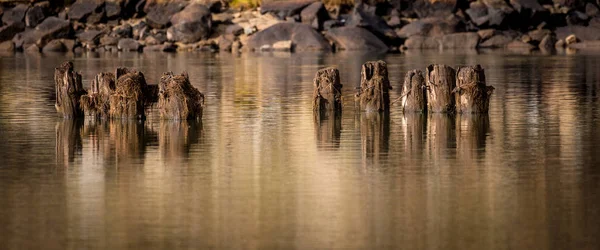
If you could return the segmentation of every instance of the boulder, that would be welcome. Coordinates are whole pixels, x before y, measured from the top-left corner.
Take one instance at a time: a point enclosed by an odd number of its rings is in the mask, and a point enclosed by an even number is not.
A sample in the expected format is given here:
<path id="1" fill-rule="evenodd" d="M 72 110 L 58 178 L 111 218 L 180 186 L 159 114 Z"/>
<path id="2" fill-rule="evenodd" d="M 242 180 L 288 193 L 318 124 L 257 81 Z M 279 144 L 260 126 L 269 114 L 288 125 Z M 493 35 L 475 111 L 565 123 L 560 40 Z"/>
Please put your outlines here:
<path id="1" fill-rule="evenodd" d="M 146 45 L 144 48 L 144 52 L 149 51 L 169 52 L 174 52 L 177 50 L 177 46 L 176 45 L 172 43 L 167 42 L 162 44 Z"/>
<path id="2" fill-rule="evenodd" d="M 130 23 L 132 30 L 133 39 L 140 40 L 142 40 L 146 38 L 146 36 L 150 34 L 150 29 L 151 29 L 146 23 L 146 22 L 140 20 L 136 20 Z"/>
<path id="3" fill-rule="evenodd" d="M 72 52 L 76 45 L 77 45 L 75 41 L 76 40 L 68 39 L 60 39 L 60 40 L 63 44 L 66 47 L 67 51 Z"/>
<path id="4" fill-rule="evenodd" d="M 569 25 L 571 26 L 560 27 L 556 28 L 555 33 L 558 39 L 564 39 L 568 36 L 573 34 L 578 38 L 583 41 L 592 40 L 600 40 L 600 28 L 593 26 L 589 26 Z"/>
<path id="5" fill-rule="evenodd" d="M 14 52 L 15 50 L 15 46 L 13 42 L 11 41 L 3 41 L 5 42 L 0 42 L 0 54 L 6 52 Z"/>
<path id="6" fill-rule="evenodd" d="M 444 17 L 454 12 L 454 11 L 457 6 L 457 0 L 417 0 L 412 3 L 412 8 L 417 15 L 421 18 L 432 17 Z"/>
<path id="7" fill-rule="evenodd" d="M 568 44 L 567 47 L 571 49 L 584 50 L 600 50 L 600 41 L 583 41 L 583 42 Z"/>
<path id="8" fill-rule="evenodd" d="M 97 45 L 103 32 L 98 30 L 89 30 L 78 34 L 76 36 L 82 44 L 87 45 Z"/>
<path id="9" fill-rule="evenodd" d="M 557 42 L 556 36 L 553 34 L 547 34 L 540 42 L 538 46 L 541 51 L 545 51 L 550 52 L 554 50 L 556 42 Z"/>
<path id="10" fill-rule="evenodd" d="M 122 38 L 124 39 L 120 39 L 117 46 L 119 50 L 126 51 L 141 51 L 142 47 L 142 45 L 137 41 L 133 39 L 129 38 Z"/>
<path id="11" fill-rule="evenodd" d="M 167 40 L 185 43 L 193 43 L 209 37 L 211 31 L 212 25 L 211 13 L 210 13 L 209 9 L 202 5 L 198 4 L 191 4 L 187 6 L 180 12 L 172 16 L 170 20 L 172 25 L 167 31 Z"/>
<path id="12" fill-rule="evenodd" d="M 478 0 L 470 3 L 470 7 L 465 11 L 472 21 L 478 26 L 505 26 L 508 22 L 507 16 L 511 15 L 515 11 L 503 0 Z"/>
<path id="13" fill-rule="evenodd" d="M 275 42 L 291 40 L 294 51 L 330 51 L 331 47 L 323 37 L 322 35 L 317 32 L 309 25 L 297 23 L 279 23 L 250 36 L 246 46 L 251 50 L 259 50 L 264 45 L 272 46 Z"/>
<path id="14" fill-rule="evenodd" d="M 376 51 L 385 52 L 389 50 L 388 46 L 376 36 L 367 30 L 362 28 L 354 27 L 341 27 L 337 28 L 333 28 L 327 31 L 325 34 L 326 37 L 335 44 L 336 50 L 355 50 Z"/>
<path id="15" fill-rule="evenodd" d="M 495 29 L 482 29 L 484 30 L 480 30 L 477 32 L 480 37 L 481 40 L 486 40 L 490 38 L 498 33 Z"/>
<path id="16" fill-rule="evenodd" d="M 568 45 L 576 43 L 579 41 L 578 37 L 575 35 L 574 34 L 567 36 L 565 39 L 565 44 Z"/>
<path id="17" fill-rule="evenodd" d="M 275 51 L 291 51 L 292 49 L 292 41 L 288 40 L 286 41 L 279 41 L 272 44 L 271 48 Z"/>
<path id="18" fill-rule="evenodd" d="M 82 22 L 86 22 L 87 18 L 96 12 L 103 12 L 103 2 L 98 1 L 94 0 L 78 0 L 69 7 L 67 14 L 70 20 Z"/>
<path id="19" fill-rule="evenodd" d="M 590 17 L 594 17 L 599 15 L 600 11 L 596 5 L 592 3 L 587 3 L 585 9 L 585 14 Z"/>
<path id="20" fill-rule="evenodd" d="M 67 52 L 67 49 L 65 45 L 59 40 L 52 40 L 43 47 L 42 52 L 46 53 L 53 52 Z"/>
<path id="21" fill-rule="evenodd" d="M 537 30 L 533 30 L 527 33 L 529 37 L 530 37 L 532 42 L 537 43 L 541 42 L 541 40 L 545 37 L 553 32 L 547 29 L 535 29 Z"/>
<path id="22" fill-rule="evenodd" d="M 397 39 L 396 32 L 392 28 L 388 26 L 384 19 L 379 16 L 375 14 L 375 7 L 371 6 L 362 3 L 358 3 L 354 8 L 352 13 L 346 22 L 345 26 L 350 27 L 359 27 L 364 28 L 372 32 L 380 38 L 388 42 L 391 42 Z"/>
<path id="23" fill-rule="evenodd" d="M 41 23 L 46 16 L 43 7 L 40 5 L 34 5 L 33 7 L 29 8 L 25 16 L 25 23 L 27 27 L 35 27 L 40 23 Z"/>
<path id="24" fill-rule="evenodd" d="M 103 46 L 114 46 L 118 45 L 120 38 L 108 35 L 103 35 L 99 40 L 99 44 Z"/>
<path id="25" fill-rule="evenodd" d="M 40 51 L 40 47 L 35 44 L 33 44 L 31 45 L 26 48 L 25 48 L 24 52 L 32 54 L 38 54 Z"/>
<path id="26" fill-rule="evenodd" d="M 7 25 L 11 24 L 16 23 L 22 24 L 24 27 L 24 20 L 26 13 L 29 8 L 29 6 L 25 4 L 20 4 L 9 10 L 5 10 L 3 15 L 2 16 L 2 22 Z"/>
<path id="27" fill-rule="evenodd" d="M 227 27 L 225 30 L 225 34 L 231 34 L 235 36 L 238 36 L 244 33 L 244 28 L 237 24 L 233 24 L 228 26 Z"/>
<path id="28" fill-rule="evenodd" d="M 316 1 L 314 0 L 291 0 L 287 1 L 270 1 L 262 3 L 260 11 L 260 14 L 271 13 L 277 15 L 280 19 L 284 19 L 287 17 L 299 14 L 306 7 Z"/>
<path id="29" fill-rule="evenodd" d="M 455 16 L 451 15 L 445 18 L 436 18 L 438 17 L 420 19 L 412 22 L 404 26 L 400 29 L 395 32 L 401 38 L 407 38 L 411 36 L 417 35 L 422 36 L 439 36 L 458 32 L 460 29 L 460 22 Z"/>
<path id="30" fill-rule="evenodd" d="M 36 43 L 43 47 L 48 41 L 55 39 L 64 38 L 68 37 L 71 33 L 71 27 L 69 21 L 60 19 L 56 17 L 48 17 L 34 29 L 24 33 L 22 39 L 22 45 L 24 46 Z"/>
<path id="31" fill-rule="evenodd" d="M 171 17 L 186 7 L 187 2 L 178 0 L 172 1 L 148 0 L 144 7 L 144 12 L 148 14 L 146 14 L 146 20 L 147 24 L 153 28 L 158 29 L 166 28 L 169 25 Z"/>
<path id="32" fill-rule="evenodd" d="M 476 49 L 478 46 L 480 38 L 478 34 L 474 32 L 465 32 L 461 33 L 448 34 L 443 36 L 430 37 L 418 36 L 413 36 L 406 40 L 404 46 L 408 49 Z"/>
<path id="33" fill-rule="evenodd" d="M 111 35 L 121 38 L 132 38 L 133 36 L 133 29 L 131 25 L 127 23 L 124 23 L 124 24 L 116 26 L 112 29 Z"/>
<path id="34" fill-rule="evenodd" d="M 18 33 L 24 30 L 24 25 L 21 23 L 12 23 L 0 27 L 0 42 L 11 40 Z"/>
<path id="35" fill-rule="evenodd" d="M 484 48 L 499 48 L 504 47 L 515 39 L 516 37 L 510 34 L 504 33 L 499 33 L 501 34 L 497 34 L 486 40 L 481 43 L 480 43 L 479 47 Z"/>
<path id="36" fill-rule="evenodd" d="M 171 72 L 167 72 L 162 75 L 159 83 L 158 106 L 161 118 L 166 119 L 182 120 L 201 119 L 204 103 L 204 95 L 194 87 L 190 83 L 188 74 L 185 72 L 179 75 L 176 75 Z"/>
<path id="37" fill-rule="evenodd" d="M 121 6 L 119 2 L 106 1 L 105 4 L 105 14 L 108 19 L 116 19 L 120 17 L 122 12 L 122 10 Z"/>
<path id="38" fill-rule="evenodd" d="M 227 37 L 233 35 L 222 35 L 217 39 L 218 47 L 219 45 L 219 50 L 224 51 L 231 51 L 232 49 L 233 41 L 232 37 Z"/>
<path id="39" fill-rule="evenodd" d="M 522 41 L 516 40 L 514 40 L 507 44 L 506 43 L 506 48 L 510 50 L 512 50 L 525 51 L 523 50 L 529 51 L 535 49 L 536 47 L 528 43 Z"/>
<path id="40" fill-rule="evenodd" d="M 325 8 L 323 2 L 314 2 L 302 10 L 300 14 L 301 19 L 302 23 L 312 25 L 314 29 L 323 30 L 323 25 L 325 21 L 329 19 L 329 14 Z"/>

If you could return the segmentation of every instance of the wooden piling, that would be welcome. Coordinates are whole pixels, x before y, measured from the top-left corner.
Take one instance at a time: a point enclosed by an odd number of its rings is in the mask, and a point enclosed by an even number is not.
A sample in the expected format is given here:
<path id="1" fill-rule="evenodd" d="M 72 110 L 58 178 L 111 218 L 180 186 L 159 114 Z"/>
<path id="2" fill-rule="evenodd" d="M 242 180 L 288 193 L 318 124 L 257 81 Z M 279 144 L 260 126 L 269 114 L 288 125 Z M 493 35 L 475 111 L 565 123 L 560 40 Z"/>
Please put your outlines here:
<path id="1" fill-rule="evenodd" d="M 55 69 L 54 77 L 56 96 L 55 107 L 58 113 L 62 115 L 66 118 L 74 118 L 82 116 L 84 115 L 79 103 L 80 97 L 86 93 L 82 86 L 82 79 L 80 74 L 74 71 L 74 66 L 72 62 L 65 62 Z"/>
<path id="2" fill-rule="evenodd" d="M 452 68 L 445 65 L 434 64 L 428 66 L 426 74 L 427 102 L 427 108 L 429 112 L 438 113 L 452 113 L 455 109 L 455 100 L 452 94 L 452 92 L 456 85 L 456 71 Z"/>
<path id="3" fill-rule="evenodd" d="M 400 98 L 402 108 L 404 112 L 426 112 L 427 104 L 425 88 L 425 80 L 423 76 L 423 72 L 419 70 L 411 70 L 406 73 L 402 90 L 402 94 Z"/>
<path id="4" fill-rule="evenodd" d="M 494 90 L 494 86 L 487 86 L 486 83 L 484 69 L 479 65 L 474 66 L 459 67 L 457 71 L 457 85 L 454 89 L 453 92 L 455 96 L 456 108 L 457 112 L 462 113 L 487 113 L 489 109 L 489 100 Z"/>
<path id="5" fill-rule="evenodd" d="M 313 95 L 313 110 L 321 112 L 328 111 L 340 112 L 342 109 L 342 99 L 341 90 L 343 86 L 340 82 L 340 77 L 338 69 L 334 67 L 329 67 L 322 69 L 318 70 L 313 81 L 314 90 Z"/>
<path id="6" fill-rule="evenodd" d="M 368 111 L 389 111 L 390 104 L 389 91 L 392 87 L 389 82 L 387 66 L 386 62 L 379 60 L 381 61 L 369 61 L 362 65 L 361 74 L 361 84 L 359 92 L 356 94 L 356 98 L 360 103 L 361 110 Z"/>

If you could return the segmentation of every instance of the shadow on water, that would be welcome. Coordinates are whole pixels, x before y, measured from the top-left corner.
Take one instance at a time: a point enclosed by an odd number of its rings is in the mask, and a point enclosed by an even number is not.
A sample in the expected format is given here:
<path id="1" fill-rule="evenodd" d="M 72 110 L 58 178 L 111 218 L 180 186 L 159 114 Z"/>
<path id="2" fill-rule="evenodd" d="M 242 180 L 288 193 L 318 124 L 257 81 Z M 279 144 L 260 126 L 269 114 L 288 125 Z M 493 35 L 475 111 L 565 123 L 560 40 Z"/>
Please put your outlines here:
<path id="1" fill-rule="evenodd" d="M 320 149 L 339 149 L 340 145 L 341 132 L 342 124 L 342 117 L 341 112 L 330 111 L 318 112 L 319 111 L 313 113 L 314 121 L 315 135 L 317 143 L 317 147 Z"/>

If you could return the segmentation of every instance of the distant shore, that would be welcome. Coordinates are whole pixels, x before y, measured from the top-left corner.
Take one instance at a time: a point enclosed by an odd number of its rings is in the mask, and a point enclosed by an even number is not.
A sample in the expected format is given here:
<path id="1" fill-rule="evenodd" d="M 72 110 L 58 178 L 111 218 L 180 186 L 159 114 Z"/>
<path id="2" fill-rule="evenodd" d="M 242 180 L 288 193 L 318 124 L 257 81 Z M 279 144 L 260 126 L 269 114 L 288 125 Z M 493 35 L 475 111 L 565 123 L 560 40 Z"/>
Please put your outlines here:
<path id="1" fill-rule="evenodd" d="M 6 53 L 22 51 L 28 53 L 103 51 L 159 51 L 168 52 L 185 51 L 238 52 L 281 51 L 297 52 L 308 51 L 363 51 L 400 53 L 407 50 L 502 49 L 525 52 L 538 50 L 545 53 L 552 53 L 565 48 L 577 50 L 600 49 L 600 8 L 595 1 L 559 0 L 550 1 L 500 0 L 480 0 L 476 1 L 456 0 L 376 0 L 360 2 L 299 0 L 285 1 L 253 2 L 218 0 L 83 0 L 71 1 L 1 0 L 0 5 L 0 52 Z"/>

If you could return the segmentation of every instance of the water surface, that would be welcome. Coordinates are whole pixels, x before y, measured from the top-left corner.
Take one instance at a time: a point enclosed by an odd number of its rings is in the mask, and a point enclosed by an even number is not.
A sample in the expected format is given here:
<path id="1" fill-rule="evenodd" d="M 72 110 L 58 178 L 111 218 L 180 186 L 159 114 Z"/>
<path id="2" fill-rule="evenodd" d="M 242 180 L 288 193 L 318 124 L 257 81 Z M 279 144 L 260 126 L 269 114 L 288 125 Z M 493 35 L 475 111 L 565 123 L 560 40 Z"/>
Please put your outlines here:
<path id="1" fill-rule="evenodd" d="M 81 55 L 2 55 L 0 63 L 0 248 L 7 249 L 140 249 L 189 248 L 264 249 L 597 249 L 600 245 L 600 117 L 600 55 L 527 55 L 462 53 L 385 55 L 344 53 L 332 54 L 162 54 L 101 54 L 89 53 Z M 202 123 L 159 120 L 156 108 L 149 108 L 147 121 L 66 121 L 55 114 L 53 76 L 55 67 L 65 60 L 73 60 L 77 71 L 81 71 L 86 89 L 95 74 L 122 66 L 140 69 L 150 83 L 156 83 L 163 71 L 188 71 L 193 84 L 208 97 Z M 404 114 L 395 105 L 389 115 L 361 113 L 354 108 L 352 93 L 359 84 L 361 63 L 376 59 L 387 60 L 393 89 L 392 99 L 399 97 L 405 71 L 424 68 L 432 62 L 458 66 L 480 64 L 485 68 L 487 83 L 495 87 L 488 116 L 463 116 Z M 315 120 L 311 106 L 312 80 L 317 69 L 335 65 L 341 70 L 345 107 L 341 116 Z"/>

